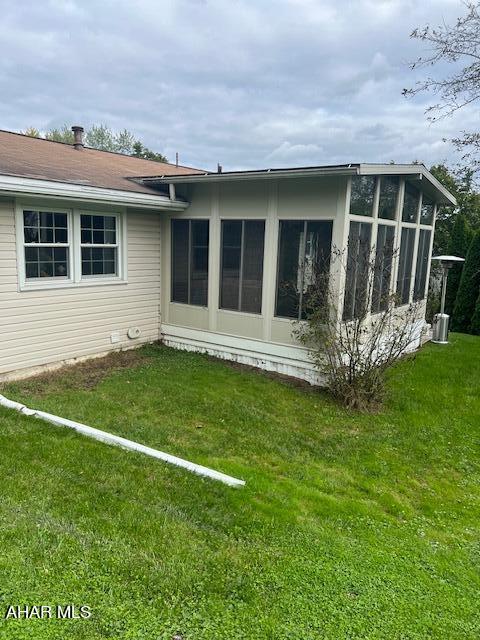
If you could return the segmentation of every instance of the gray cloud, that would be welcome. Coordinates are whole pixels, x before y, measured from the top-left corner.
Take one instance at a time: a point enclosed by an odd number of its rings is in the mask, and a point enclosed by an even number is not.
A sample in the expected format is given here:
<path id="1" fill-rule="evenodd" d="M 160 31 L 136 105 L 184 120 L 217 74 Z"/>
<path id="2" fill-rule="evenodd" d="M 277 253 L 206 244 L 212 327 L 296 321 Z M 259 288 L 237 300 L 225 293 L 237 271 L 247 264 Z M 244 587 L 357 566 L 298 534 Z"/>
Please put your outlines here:
<path id="1" fill-rule="evenodd" d="M 416 159 L 430 163 L 453 157 L 450 145 L 442 140 L 476 125 L 475 109 L 466 109 L 456 117 L 429 126 L 423 114 L 427 98 L 403 99 L 400 91 L 418 78 L 406 65 L 420 53 L 418 45 L 407 37 L 415 26 L 453 20 L 464 11 L 460 0 L 259 0 L 136 0 L 51 0 L 47 2 L 2 2 L 0 84 L 3 98 L 0 107 L 0 127 L 17 130 L 32 126 L 42 129 L 67 123 L 89 124 L 104 122 L 117 129 L 129 128 L 149 146 L 174 158 L 176 150 L 184 164 L 212 168 L 219 160 L 226 169 L 364 161 L 409 161 Z"/>

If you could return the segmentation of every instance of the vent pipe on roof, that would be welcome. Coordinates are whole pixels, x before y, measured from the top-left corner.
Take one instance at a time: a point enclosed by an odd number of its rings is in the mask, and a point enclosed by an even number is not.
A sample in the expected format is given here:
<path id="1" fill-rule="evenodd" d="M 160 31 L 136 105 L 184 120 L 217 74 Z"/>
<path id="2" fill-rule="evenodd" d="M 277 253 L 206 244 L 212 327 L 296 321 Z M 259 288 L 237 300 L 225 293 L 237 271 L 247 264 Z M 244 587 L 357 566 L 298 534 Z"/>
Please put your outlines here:
<path id="1" fill-rule="evenodd" d="M 176 161 L 175 163 L 177 168 L 179 165 L 179 155 L 177 151 L 176 153 Z"/>
<path id="2" fill-rule="evenodd" d="M 83 137 L 84 129 L 82 126 L 72 126 L 71 129 L 74 135 L 74 141 L 73 145 L 76 150 L 82 150 L 84 147 Z"/>

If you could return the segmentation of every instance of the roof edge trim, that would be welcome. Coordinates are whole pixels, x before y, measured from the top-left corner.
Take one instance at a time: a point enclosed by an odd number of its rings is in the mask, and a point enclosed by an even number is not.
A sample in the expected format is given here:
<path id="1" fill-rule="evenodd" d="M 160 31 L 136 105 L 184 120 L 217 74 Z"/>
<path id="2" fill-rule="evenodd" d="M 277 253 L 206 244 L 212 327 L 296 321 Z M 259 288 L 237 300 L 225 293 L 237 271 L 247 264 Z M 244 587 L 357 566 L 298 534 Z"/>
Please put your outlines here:
<path id="1" fill-rule="evenodd" d="M 189 206 L 188 202 L 177 200 L 171 200 L 166 196 L 156 195 L 137 192 L 74 184 L 62 182 L 12 176 L 0 174 L 0 194 L 21 195 L 25 194 L 53 198 L 72 198 L 87 202 L 106 202 L 121 205 L 130 205 L 142 208 L 157 208 L 176 211 L 183 211 Z"/>
<path id="2" fill-rule="evenodd" d="M 222 172 L 207 172 L 192 174 L 147 176 L 136 179 L 146 186 L 153 184 L 182 184 L 212 182 L 259 180 L 265 180 L 282 178 L 289 178 L 318 177 L 336 175 L 393 175 L 410 176 L 416 179 L 424 178 L 428 181 L 438 194 L 438 203 L 456 206 L 456 199 L 427 169 L 424 164 L 383 164 L 353 163 L 351 164 L 326 166 L 272 169 Z"/>

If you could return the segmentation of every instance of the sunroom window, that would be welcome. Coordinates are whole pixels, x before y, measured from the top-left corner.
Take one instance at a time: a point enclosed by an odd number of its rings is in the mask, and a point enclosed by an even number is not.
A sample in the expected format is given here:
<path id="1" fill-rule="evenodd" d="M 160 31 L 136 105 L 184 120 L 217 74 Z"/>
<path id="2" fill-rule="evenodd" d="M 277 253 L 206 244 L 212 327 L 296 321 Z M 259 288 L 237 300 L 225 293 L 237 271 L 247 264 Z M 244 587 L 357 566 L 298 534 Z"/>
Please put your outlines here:
<path id="1" fill-rule="evenodd" d="M 414 289 L 414 300 L 421 300 L 425 298 L 426 288 L 426 282 L 428 267 L 428 261 L 430 249 L 431 231 L 423 229 L 421 229 L 419 233 L 419 237 L 417 255 L 416 271 Z"/>
<path id="2" fill-rule="evenodd" d="M 433 224 L 434 206 L 434 202 L 423 193 L 422 199 L 422 203 L 420 213 L 420 224 L 429 225 Z"/>
<path id="3" fill-rule="evenodd" d="M 380 181 L 380 189 L 379 200 L 378 217 L 384 219 L 395 220 L 397 202 L 399 189 L 399 181 L 398 177 L 381 176 Z"/>
<path id="4" fill-rule="evenodd" d="M 353 176 L 351 180 L 350 209 L 350 214 L 366 216 L 372 216 L 375 191 L 376 187 L 376 178 L 373 176 Z"/>
<path id="5" fill-rule="evenodd" d="M 315 303 L 321 303 L 326 291 L 330 262 L 332 227 L 332 221 L 281 220 L 280 229 L 275 316 L 298 319 L 305 319 Z"/>
<path id="6" fill-rule="evenodd" d="M 360 317 L 364 314 L 368 296 L 368 288 L 369 281 L 371 232 L 372 226 L 370 223 L 352 221 L 350 224 L 346 272 L 345 292 L 344 296 L 343 319 L 347 321 Z"/>
<path id="7" fill-rule="evenodd" d="M 23 210 L 23 221 L 25 272 L 25 278 L 29 280 L 43 278 L 55 278 L 68 279 L 70 270 L 69 265 L 70 254 L 69 235 L 69 217 L 67 213 L 60 212 L 29 210 Z"/>
<path id="8" fill-rule="evenodd" d="M 208 296 L 208 264 L 209 242 L 209 220 L 174 219 L 171 224 L 172 240 L 172 266 L 171 301 L 194 305 L 207 306 Z"/>
<path id="9" fill-rule="evenodd" d="M 221 226 L 222 237 L 221 244 L 221 257 L 220 308 L 251 313 L 261 313 L 262 303 L 262 292 L 265 220 L 223 220 Z"/>
<path id="10" fill-rule="evenodd" d="M 402 219 L 404 222 L 415 223 L 417 222 L 418 211 L 419 207 L 420 192 L 412 185 L 408 182 L 405 183 L 404 201 L 402 215 Z"/>
<path id="11" fill-rule="evenodd" d="M 372 313 L 376 313 L 386 310 L 389 302 L 393 257 L 395 231 L 395 227 L 391 225 L 378 225 L 377 238 L 375 252 L 375 261 L 371 308 Z"/>
<path id="12" fill-rule="evenodd" d="M 407 304 L 410 300 L 410 295 L 412 276 L 413 259 L 415 239 L 416 229 L 404 227 L 401 232 L 401 242 L 400 249 L 396 291 L 398 304 Z"/>

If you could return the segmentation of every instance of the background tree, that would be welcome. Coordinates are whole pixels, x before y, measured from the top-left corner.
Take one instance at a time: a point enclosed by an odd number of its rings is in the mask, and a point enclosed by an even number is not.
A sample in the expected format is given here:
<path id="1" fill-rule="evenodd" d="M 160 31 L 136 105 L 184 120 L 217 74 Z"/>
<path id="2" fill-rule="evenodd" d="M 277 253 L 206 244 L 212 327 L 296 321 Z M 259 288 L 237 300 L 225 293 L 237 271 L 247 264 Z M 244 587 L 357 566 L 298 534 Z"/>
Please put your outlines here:
<path id="1" fill-rule="evenodd" d="M 461 277 L 452 320 L 452 329 L 458 331 L 470 333 L 477 300 L 480 293 L 480 231 L 477 231 L 473 237 L 465 261 Z"/>
<path id="2" fill-rule="evenodd" d="M 462 257 L 466 257 L 472 238 L 472 231 L 470 226 L 464 213 L 460 213 L 455 219 L 450 238 L 447 254 Z M 455 265 L 450 269 L 447 284 L 446 301 L 445 306 L 447 314 L 452 315 L 464 265 L 461 263 Z"/>
<path id="3" fill-rule="evenodd" d="M 160 162 L 167 162 L 166 158 L 162 154 L 152 151 L 143 145 L 140 141 L 136 141 L 133 145 L 133 152 L 130 154 L 136 157 Z"/>
<path id="4" fill-rule="evenodd" d="M 442 206 L 437 213 L 435 229 L 434 248 L 435 253 L 445 254 L 449 252 L 452 240 L 453 227 L 458 216 L 463 215 L 471 229 L 480 229 L 480 197 L 473 179 L 473 171 L 467 167 L 452 170 L 441 164 L 432 166 L 430 171 L 455 197 L 457 201 L 457 206 Z M 461 257 L 466 257 L 464 253 Z"/>
<path id="5" fill-rule="evenodd" d="M 70 128 L 66 125 L 63 125 L 60 129 L 55 128 L 47 131 L 44 135 L 45 139 L 53 141 L 66 143 L 69 144 L 73 144 L 74 140 L 74 135 Z"/>
<path id="6" fill-rule="evenodd" d="M 37 137 L 37 138 L 41 137 L 41 134 L 39 130 L 34 127 L 29 127 L 26 129 L 19 132 L 23 135 L 24 135 L 32 137 Z"/>
<path id="7" fill-rule="evenodd" d="M 467 2 L 463 4 L 466 10 L 465 16 L 459 17 L 454 25 L 443 24 L 437 27 L 428 26 L 416 29 L 411 33 L 411 37 L 423 43 L 427 53 L 411 64 L 411 69 L 427 68 L 431 69 L 446 63 L 453 67 L 453 72 L 445 77 L 428 76 L 425 80 L 417 83 L 414 87 L 402 90 L 404 95 L 413 95 L 423 92 L 430 92 L 437 98 L 436 102 L 428 107 L 427 116 L 432 121 L 452 114 L 462 108 L 479 100 L 480 96 L 480 22 L 479 3 Z M 459 137 L 452 140 L 455 146 L 464 152 L 464 159 L 468 158 L 476 169 L 480 169 L 480 132 L 464 132 Z"/>
<path id="8" fill-rule="evenodd" d="M 117 133 L 105 124 L 94 125 L 85 131 L 85 143 L 88 147 L 100 150 L 114 152 L 159 162 L 169 162 L 163 154 L 152 151 L 143 145 L 142 142 L 135 138 L 134 134 L 126 129 Z M 20 133 L 34 137 L 42 137 L 49 140 L 71 144 L 74 142 L 74 137 L 70 127 L 66 124 L 61 127 L 48 130 L 43 134 L 37 128 L 31 127 Z"/>
<path id="9" fill-rule="evenodd" d="M 117 152 L 122 153 L 129 155 L 134 155 L 133 151 L 136 141 L 134 135 L 126 129 L 115 135 L 115 146 Z"/>
<path id="10" fill-rule="evenodd" d="M 434 241 L 434 254 L 451 254 L 466 258 L 474 230 L 480 230 L 480 195 L 476 189 L 476 185 L 473 179 L 473 171 L 467 167 L 453 171 L 444 165 L 436 165 L 430 169 L 432 173 L 457 199 L 457 207 L 445 206 L 441 207 L 437 213 Z M 446 312 L 452 316 L 463 269 L 463 264 L 453 266 L 449 274 L 446 301 Z M 435 278 L 435 274 L 439 272 L 440 267 L 433 265 L 432 276 L 430 282 L 427 305 L 427 320 L 431 322 L 434 314 L 439 311 L 440 303 L 440 278 Z"/>
<path id="11" fill-rule="evenodd" d="M 471 333 L 475 335 L 480 335 L 480 291 L 476 302 L 475 311 L 472 320 L 471 329 Z"/>
<path id="12" fill-rule="evenodd" d="M 109 127 L 104 124 L 94 125 L 85 132 L 85 142 L 87 146 L 104 151 L 109 151 L 114 152 L 117 150 L 116 141 L 116 137 L 113 131 Z"/>

